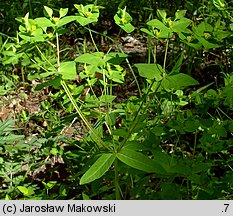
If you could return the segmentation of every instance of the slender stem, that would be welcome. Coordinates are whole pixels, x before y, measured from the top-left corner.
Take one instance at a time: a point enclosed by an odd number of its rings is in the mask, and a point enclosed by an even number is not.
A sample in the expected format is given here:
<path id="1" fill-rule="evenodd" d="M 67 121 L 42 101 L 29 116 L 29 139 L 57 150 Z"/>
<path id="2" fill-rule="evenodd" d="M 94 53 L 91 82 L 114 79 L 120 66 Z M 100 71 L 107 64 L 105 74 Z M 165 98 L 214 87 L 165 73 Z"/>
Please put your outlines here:
<path id="1" fill-rule="evenodd" d="M 152 44 L 151 40 L 151 36 L 149 34 L 148 39 L 148 64 L 152 63 L 151 62 L 151 48 Z"/>
<path id="2" fill-rule="evenodd" d="M 153 53 L 154 62 L 156 65 L 157 61 L 157 41 L 155 41 Z"/>
<path id="3" fill-rule="evenodd" d="M 196 149 L 197 141 L 197 135 L 198 133 L 196 129 L 195 133 L 194 144 L 193 155 L 194 157 Z"/>
<path id="4" fill-rule="evenodd" d="M 89 32 L 92 42 L 93 43 L 95 48 L 97 52 L 99 52 L 98 48 L 96 44 L 92 35 L 92 33 L 89 29 Z"/>
<path id="5" fill-rule="evenodd" d="M 124 145 L 126 143 L 132 132 L 136 126 L 138 122 L 138 117 L 141 109 L 152 87 L 155 82 L 155 78 L 152 83 L 150 85 L 148 89 L 146 94 L 143 97 L 142 101 L 138 110 L 135 116 L 133 122 L 132 120 L 132 124 L 131 124 L 127 134 L 123 140 L 120 144 L 118 148 L 118 151 L 120 151 L 120 150 Z M 161 81 L 158 86 L 156 88 L 155 93 L 160 86 L 161 84 Z M 144 110 L 148 108 L 146 107 L 145 107 Z"/>
<path id="6" fill-rule="evenodd" d="M 115 159 L 114 164 L 115 177 L 114 181 L 115 187 L 115 192 L 116 200 L 120 200 L 121 199 L 120 190 L 119 182 L 118 167 L 118 159 Z"/>
<path id="7" fill-rule="evenodd" d="M 169 39 L 167 39 L 166 43 L 167 41 L 166 46 L 165 53 L 163 67 L 163 76 L 164 78 L 166 74 L 165 70 L 166 64 L 167 55 L 169 42 Z"/>
<path id="8" fill-rule="evenodd" d="M 32 5 L 31 0 L 29 0 L 29 6 L 30 16 L 33 16 L 32 7 Z"/>
<path id="9" fill-rule="evenodd" d="M 109 147 L 105 145 L 105 144 L 95 131 L 93 127 L 90 124 L 86 118 L 83 114 L 81 110 L 77 104 L 68 88 L 68 87 L 64 80 L 62 80 L 61 83 L 62 86 L 70 100 L 74 107 L 76 111 L 80 117 L 87 127 L 93 134 L 99 143 L 100 144 L 106 148 L 109 149 Z"/>
<path id="10" fill-rule="evenodd" d="M 40 54 L 47 63 L 54 68 L 55 68 L 53 64 L 49 61 L 41 51 L 37 45 L 34 47 L 36 47 Z M 45 69 L 43 69 L 46 71 L 49 71 Z M 34 60 L 33 62 L 35 62 Z M 41 68 L 42 68 L 42 67 L 41 66 Z"/>
<path id="11" fill-rule="evenodd" d="M 68 97 L 73 105 L 78 114 L 89 130 L 90 130 L 97 140 L 98 144 L 100 144 L 106 148 L 109 149 L 109 147 L 105 145 L 105 144 L 95 131 L 93 127 L 90 124 L 86 118 L 83 114 L 81 110 L 74 99 L 65 81 L 63 80 L 61 80 L 61 84 Z M 57 57 L 58 73 L 60 70 L 60 57 L 59 42 L 59 38 L 58 33 L 56 33 L 56 37 L 57 53 Z"/>
<path id="12" fill-rule="evenodd" d="M 57 53 L 57 61 L 58 71 L 60 71 L 60 54 L 59 41 L 59 36 L 57 32 L 56 33 L 56 39 Z"/>
<path id="13" fill-rule="evenodd" d="M 139 84 L 137 80 L 137 78 L 127 58 L 126 57 L 126 61 L 129 68 L 133 76 L 137 86 L 139 92 L 139 96 L 142 97 L 141 89 L 140 88 Z M 115 43 L 116 41 L 111 38 L 110 37 L 103 34 L 95 31 L 89 28 L 85 27 L 89 32 L 95 32 L 93 33 L 98 34 L 103 36 L 110 40 L 111 42 Z M 121 52 L 122 53 L 124 53 L 123 49 L 118 45 Z"/>
<path id="14" fill-rule="evenodd" d="M 136 76 L 129 62 L 128 58 L 126 58 L 126 61 L 131 72 L 133 76 L 137 86 L 139 93 L 140 99 L 142 97 L 142 93 L 140 87 Z"/>

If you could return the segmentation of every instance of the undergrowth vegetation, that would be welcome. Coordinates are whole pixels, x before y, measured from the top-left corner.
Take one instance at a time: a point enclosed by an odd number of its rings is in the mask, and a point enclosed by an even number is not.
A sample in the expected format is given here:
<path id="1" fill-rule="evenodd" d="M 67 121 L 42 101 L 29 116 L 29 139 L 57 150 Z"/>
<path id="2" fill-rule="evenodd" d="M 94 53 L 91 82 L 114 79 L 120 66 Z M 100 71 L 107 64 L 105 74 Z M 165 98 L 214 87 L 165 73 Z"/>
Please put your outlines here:
<path id="1" fill-rule="evenodd" d="M 233 114 L 233 71 L 231 60 L 233 53 L 233 31 L 232 2 L 228 3 L 222 0 L 203 1 L 177 1 L 171 3 L 164 1 L 116 1 L 110 6 L 107 1 L 89 2 L 85 4 L 78 1 L 55 5 L 52 1 L 42 1 L 36 8 L 32 1 L 24 1 L 22 12 L 17 9 L 17 0 L 12 3 L 13 7 L 5 12 L 1 11 L 3 18 L 3 25 L 0 37 L 0 199 L 180 199 L 233 199 L 233 165 L 232 161 L 233 147 Z M 136 46 L 145 51 L 139 59 Z M 9 15 L 16 17 L 13 23 Z M 144 10 L 139 12 L 143 4 Z M 5 4 L 6 9 L 11 5 Z"/>

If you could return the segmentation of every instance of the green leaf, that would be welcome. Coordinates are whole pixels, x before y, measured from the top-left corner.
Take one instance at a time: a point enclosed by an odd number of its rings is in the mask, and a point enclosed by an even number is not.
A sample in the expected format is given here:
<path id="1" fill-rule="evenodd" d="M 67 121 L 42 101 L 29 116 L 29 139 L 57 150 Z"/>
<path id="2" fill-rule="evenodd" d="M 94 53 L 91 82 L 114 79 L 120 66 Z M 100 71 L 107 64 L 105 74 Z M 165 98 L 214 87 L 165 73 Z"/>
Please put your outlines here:
<path id="1" fill-rule="evenodd" d="M 155 19 L 148 21 L 147 24 L 148 25 L 152 27 L 154 27 L 160 30 L 167 30 L 168 28 L 164 25 L 165 24 L 160 21 L 161 20 L 156 19 Z"/>
<path id="2" fill-rule="evenodd" d="M 37 25 L 42 28 L 51 27 L 55 26 L 54 25 L 48 18 L 44 17 L 40 17 L 35 19 Z"/>
<path id="3" fill-rule="evenodd" d="M 80 185 L 86 184 L 91 182 L 103 176 L 109 169 L 113 163 L 117 155 L 109 153 L 104 153 L 106 154 L 102 154 L 95 162 L 85 173 L 81 178 L 80 181 Z"/>
<path id="4" fill-rule="evenodd" d="M 12 200 L 10 196 L 7 194 L 6 193 L 5 200 Z"/>
<path id="5" fill-rule="evenodd" d="M 42 182 L 42 183 L 46 189 L 52 189 L 57 183 L 57 181 L 50 181 L 47 183 L 43 181 Z"/>
<path id="6" fill-rule="evenodd" d="M 118 8 L 117 14 L 114 17 L 115 23 L 122 28 L 125 32 L 130 33 L 135 29 L 133 25 L 131 25 L 132 18 L 129 13 L 126 12 L 126 7 L 123 9 Z"/>
<path id="7" fill-rule="evenodd" d="M 24 187 L 25 186 L 17 186 L 17 189 L 22 193 L 23 193 L 24 196 L 29 196 L 34 194 L 35 193 L 33 189 Z"/>
<path id="8" fill-rule="evenodd" d="M 206 48 L 204 49 L 211 49 L 220 47 L 221 46 L 216 43 L 212 43 L 208 41 L 204 38 L 199 36 L 196 36 L 196 37 L 201 44 Z"/>
<path id="9" fill-rule="evenodd" d="M 60 16 L 59 17 L 61 18 L 67 15 L 68 11 L 68 8 L 60 8 L 59 13 Z"/>
<path id="10" fill-rule="evenodd" d="M 107 62 L 115 65 L 118 65 L 128 57 L 128 55 L 123 53 L 118 53 L 112 52 L 108 54 L 107 54 L 106 58 Z"/>
<path id="11" fill-rule="evenodd" d="M 185 18 L 183 18 L 177 21 L 175 21 L 173 22 L 172 31 L 175 32 L 184 32 L 187 27 L 192 23 L 192 20 Z"/>
<path id="12" fill-rule="evenodd" d="M 132 24 L 128 23 L 123 25 L 121 24 L 118 25 L 127 33 L 130 33 L 134 31 L 135 29 L 135 28 Z"/>
<path id="13" fill-rule="evenodd" d="M 45 12 L 45 16 L 50 16 L 48 17 L 52 18 L 53 10 L 50 8 L 46 6 L 44 6 Z"/>
<path id="14" fill-rule="evenodd" d="M 186 74 L 181 73 L 177 74 L 165 77 L 166 78 L 162 80 L 162 87 L 167 90 L 175 90 L 182 89 L 182 88 L 194 85 L 198 85 L 199 83 L 199 82 L 195 80 L 195 79 L 188 75 Z"/>
<path id="15" fill-rule="evenodd" d="M 186 13 L 186 10 L 177 10 L 175 14 L 175 18 L 178 19 L 180 19 L 184 17 Z"/>
<path id="16" fill-rule="evenodd" d="M 230 26 L 230 30 L 233 31 L 233 23 L 232 23 L 228 26 Z"/>
<path id="17" fill-rule="evenodd" d="M 104 53 L 102 52 L 97 52 L 90 54 L 91 53 L 86 53 L 80 56 L 75 59 L 76 62 L 84 63 L 92 65 L 96 65 L 101 66 L 105 64 L 106 60 L 103 59 L 104 55 Z"/>
<path id="18" fill-rule="evenodd" d="M 67 16 L 65 17 L 64 17 L 57 22 L 57 26 L 60 27 L 65 25 L 73 21 L 77 20 L 77 16 Z"/>
<path id="19" fill-rule="evenodd" d="M 91 23 L 96 22 L 98 21 L 99 13 L 99 9 L 103 7 L 99 6 L 95 6 L 94 4 L 91 4 L 83 6 L 82 4 L 78 5 L 79 4 L 74 4 L 74 7 L 79 10 L 78 11 L 79 13 L 77 15 L 77 23 L 78 21 L 80 25 L 84 26 Z"/>
<path id="20" fill-rule="evenodd" d="M 99 97 L 99 101 L 103 103 L 110 103 L 117 97 L 113 95 L 103 95 Z"/>
<path id="21" fill-rule="evenodd" d="M 181 194 L 182 189 L 181 185 L 176 184 L 171 182 L 165 182 L 161 184 L 161 190 L 160 194 L 161 198 L 159 199 L 166 200 L 181 200 L 182 198 L 182 192 Z"/>
<path id="22" fill-rule="evenodd" d="M 141 28 L 140 30 L 145 33 L 151 36 L 155 36 L 152 32 L 145 28 Z"/>
<path id="23" fill-rule="evenodd" d="M 88 195 L 83 192 L 82 194 L 83 200 L 91 200 L 91 199 Z"/>
<path id="24" fill-rule="evenodd" d="M 174 67 L 172 69 L 171 74 L 174 73 L 179 73 L 180 71 L 180 69 L 182 65 L 184 57 L 184 50 L 183 50 L 178 60 L 177 62 L 176 60 L 176 63 Z"/>
<path id="25" fill-rule="evenodd" d="M 60 70 L 59 73 L 62 74 L 63 79 L 66 79 L 75 80 L 76 76 L 76 63 L 74 61 L 71 61 L 67 62 L 62 62 L 60 66 Z"/>
<path id="26" fill-rule="evenodd" d="M 157 13 L 158 18 L 164 22 L 166 21 L 166 18 L 167 14 L 165 10 L 161 10 L 159 9 L 158 8 Z"/>
<path id="27" fill-rule="evenodd" d="M 23 19 L 25 23 L 26 28 L 29 24 L 29 13 L 27 13 Z"/>
<path id="28" fill-rule="evenodd" d="M 158 81 L 162 79 L 161 73 L 162 75 L 162 70 L 163 70 L 161 65 L 157 64 L 135 64 L 135 66 L 138 70 L 139 71 L 139 75 L 142 77 L 144 77 L 148 79 L 156 79 L 154 80 Z"/>
<path id="29" fill-rule="evenodd" d="M 161 165 L 157 162 L 151 159 L 139 152 L 134 151 L 126 148 L 122 148 L 117 154 L 117 158 L 124 163 L 129 166 L 143 171 L 145 172 L 161 174 L 166 174 L 166 172 Z"/>
<path id="30" fill-rule="evenodd" d="M 225 10 L 227 6 L 227 3 L 223 0 L 213 0 L 213 2 L 214 6 L 218 8 L 220 10 Z"/>

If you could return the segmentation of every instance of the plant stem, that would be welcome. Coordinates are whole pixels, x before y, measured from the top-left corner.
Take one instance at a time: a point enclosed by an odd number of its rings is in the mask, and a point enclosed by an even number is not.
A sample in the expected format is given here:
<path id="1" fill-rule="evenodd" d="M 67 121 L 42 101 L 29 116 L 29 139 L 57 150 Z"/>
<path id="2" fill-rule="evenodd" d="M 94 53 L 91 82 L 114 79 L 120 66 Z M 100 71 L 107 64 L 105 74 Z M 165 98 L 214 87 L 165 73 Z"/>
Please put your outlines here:
<path id="1" fill-rule="evenodd" d="M 138 122 L 138 116 L 141 109 L 152 87 L 155 82 L 155 78 L 152 83 L 150 85 L 145 95 L 143 96 L 142 101 L 138 110 L 132 122 L 132 124 L 131 124 L 127 134 L 123 140 L 120 144 L 118 148 L 118 151 L 120 151 L 120 150 L 124 145 L 126 143 L 132 132 L 136 126 Z M 156 88 L 155 93 L 160 86 L 161 84 L 161 81 Z M 145 107 L 144 110 L 148 108 L 146 107 Z"/>
<path id="2" fill-rule="evenodd" d="M 108 149 L 109 149 L 95 131 L 93 127 L 91 126 L 86 118 L 83 114 L 81 110 L 74 99 L 65 81 L 63 80 L 61 80 L 61 84 L 63 88 L 66 93 L 66 94 L 70 100 L 78 114 L 87 127 L 92 133 L 95 137 L 97 141 L 97 143 L 103 146 Z M 56 33 L 56 37 L 57 55 L 57 59 L 58 73 L 60 70 L 60 58 L 59 41 L 59 37 L 57 31 Z"/>
<path id="3" fill-rule="evenodd" d="M 151 48 L 152 44 L 151 40 L 151 36 L 148 36 L 148 64 L 152 63 L 151 62 Z"/>
<path id="4" fill-rule="evenodd" d="M 115 159 L 114 164 L 115 177 L 114 181 L 115 187 L 115 192 L 116 200 L 120 200 L 121 198 L 120 192 L 119 188 L 120 189 L 119 185 L 119 181 L 118 168 L 118 159 Z"/>
<path id="5" fill-rule="evenodd" d="M 89 32 L 92 42 L 93 43 L 95 48 L 97 52 L 99 52 L 98 48 L 96 44 L 92 35 L 92 33 L 89 29 Z"/>
<path id="6" fill-rule="evenodd" d="M 166 44 L 165 54 L 164 58 L 163 69 L 163 76 L 164 78 L 166 74 L 165 70 L 167 57 L 167 56 L 169 41 L 169 39 L 167 39 Z"/>

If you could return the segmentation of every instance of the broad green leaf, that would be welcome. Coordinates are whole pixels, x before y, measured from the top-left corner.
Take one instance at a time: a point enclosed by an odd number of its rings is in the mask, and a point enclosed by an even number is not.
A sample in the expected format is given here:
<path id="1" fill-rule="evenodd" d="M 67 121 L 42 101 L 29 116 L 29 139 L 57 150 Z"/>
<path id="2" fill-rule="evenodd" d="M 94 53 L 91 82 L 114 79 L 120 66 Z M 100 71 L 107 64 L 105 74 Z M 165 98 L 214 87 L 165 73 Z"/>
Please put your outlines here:
<path id="1" fill-rule="evenodd" d="M 212 164 L 210 163 L 194 161 L 196 162 L 192 164 L 192 172 L 194 173 L 198 173 L 206 171 L 211 168 Z"/>
<path id="2" fill-rule="evenodd" d="M 230 37 L 231 34 L 233 34 L 229 31 L 223 30 L 219 30 L 219 29 L 213 32 L 213 38 L 220 42 L 222 42 L 222 40 L 228 37 Z"/>
<path id="3" fill-rule="evenodd" d="M 97 22 L 99 20 L 95 18 L 86 18 L 82 16 L 80 16 L 78 15 L 76 20 L 77 20 L 78 23 L 82 26 L 84 26 L 94 22 Z"/>
<path id="4" fill-rule="evenodd" d="M 145 172 L 161 174 L 166 174 L 166 172 L 162 166 L 157 162 L 151 159 L 143 154 L 139 152 L 134 151 L 126 148 L 122 148 L 117 154 L 117 158 L 124 163 L 129 166 L 143 171 Z"/>
<path id="5" fill-rule="evenodd" d="M 139 75 L 142 77 L 144 77 L 148 79 L 156 79 L 154 80 L 158 81 L 162 79 L 161 73 L 162 75 L 162 70 L 163 70 L 161 65 L 157 64 L 135 64 L 135 66 L 138 70 L 139 71 Z"/>
<path id="6" fill-rule="evenodd" d="M 60 66 L 60 70 L 59 73 L 62 74 L 63 79 L 66 79 L 75 80 L 76 76 L 76 63 L 74 61 L 71 61 L 67 62 L 62 62 Z"/>
<path id="7" fill-rule="evenodd" d="M 172 31 L 175 32 L 184 32 L 187 27 L 192 23 L 192 20 L 185 18 L 183 18 L 177 21 L 175 21 L 173 22 Z"/>
<path id="8" fill-rule="evenodd" d="M 175 90 L 182 89 L 182 88 L 194 85 L 198 85 L 199 83 L 199 82 L 195 80 L 195 79 L 188 75 L 186 74 L 181 73 L 177 74 L 169 76 L 169 75 L 162 80 L 162 87 L 167 90 Z"/>
<path id="9" fill-rule="evenodd" d="M 99 101 L 103 103 L 110 103 L 117 97 L 113 95 L 103 95 L 99 97 Z"/>
<path id="10" fill-rule="evenodd" d="M 196 37 L 201 44 L 206 48 L 204 49 L 211 49 L 220 47 L 221 46 L 216 43 L 212 43 L 206 40 L 204 37 L 196 36 Z"/>
<path id="11" fill-rule="evenodd" d="M 53 10 L 50 8 L 46 6 L 44 6 L 45 11 L 45 15 L 50 16 L 48 17 L 52 18 Z"/>
<path id="12" fill-rule="evenodd" d="M 29 196 L 34 194 L 35 193 L 33 189 L 24 187 L 25 186 L 17 186 L 17 189 L 22 193 L 23 193 L 24 196 Z"/>
<path id="13" fill-rule="evenodd" d="M 198 26 L 194 26 L 193 28 L 193 32 L 197 35 L 201 37 L 203 36 L 204 32 L 211 32 L 213 31 L 213 27 L 209 24 L 203 21 L 204 22 L 201 22 Z"/>
<path id="14" fill-rule="evenodd" d="M 143 143 L 142 142 L 133 140 L 134 141 L 129 141 L 125 143 L 124 148 L 125 149 L 127 149 L 135 151 L 148 150 L 148 146 L 147 146 Z"/>
<path id="15" fill-rule="evenodd" d="M 180 19 L 184 17 L 186 13 L 186 10 L 177 10 L 175 14 L 175 18 L 178 19 Z"/>
<path id="16" fill-rule="evenodd" d="M 128 133 L 126 129 L 122 128 L 118 128 L 114 130 L 113 131 L 113 135 L 121 137 L 126 137 Z"/>
<path id="17" fill-rule="evenodd" d="M 101 66 L 105 64 L 106 60 L 104 58 L 103 60 L 104 54 L 103 52 L 97 52 L 90 54 L 91 53 L 86 53 L 80 56 L 75 59 L 76 62 L 84 63 L 92 65 L 96 65 Z"/>
<path id="18" fill-rule="evenodd" d="M 152 32 L 145 28 L 141 28 L 140 30 L 145 33 L 151 36 L 155 36 Z"/>
<path id="19" fill-rule="evenodd" d="M 132 18 L 129 13 L 126 12 L 126 7 L 123 9 L 121 9 L 119 8 L 116 15 L 114 17 L 115 23 L 122 28 L 125 32 L 130 33 L 135 29 L 133 25 L 130 23 L 132 20 Z"/>
<path id="20" fill-rule="evenodd" d="M 69 23 L 73 21 L 77 20 L 77 16 L 67 16 L 65 17 L 64 17 L 57 22 L 57 26 L 60 27 Z"/>
<path id="21" fill-rule="evenodd" d="M 166 21 L 166 18 L 167 14 L 165 10 L 161 10 L 159 9 L 158 8 L 157 13 L 158 18 L 164 22 Z"/>
<path id="22" fill-rule="evenodd" d="M 193 47 L 193 48 L 198 50 L 199 49 L 203 46 L 202 45 L 200 42 L 196 43 L 193 43 L 185 42 L 188 46 Z"/>
<path id="23" fill-rule="evenodd" d="M 107 53 L 106 60 L 107 62 L 113 64 L 118 65 L 128 57 L 128 55 L 123 53 L 118 53 L 112 52 L 108 54 Z"/>
<path id="24" fill-rule="evenodd" d="M 91 182 L 103 176 L 109 169 L 113 163 L 117 155 L 109 153 L 104 153 L 106 154 L 102 154 L 95 162 L 85 173 L 81 178 L 80 181 L 80 185 L 86 184 Z"/>
<path id="25" fill-rule="evenodd" d="M 50 181 L 47 183 L 43 181 L 42 182 L 42 183 L 46 189 L 52 189 L 57 183 L 57 181 Z"/>
<path id="26" fill-rule="evenodd" d="M 59 17 L 61 18 L 67 15 L 68 12 L 68 8 L 60 8 L 59 13 Z"/>
<path id="27" fill-rule="evenodd" d="M 74 6 L 77 10 L 78 9 L 79 14 L 77 16 L 77 23 L 78 21 L 80 25 L 84 26 L 91 23 L 96 22 L 98 21 L 99 13 L 99 9 L 103 7 L 99 6 L 97 6 L 93 4 L 91 4 L 83 6 L 82 4 L 78 5 L 79 4 L 74 4 Z"/>
<path id="28" fill-rule="evenodd" d="M 43 42 L 44 41 L 44 37 L 41 35 L 37 36 L 33 37 L 35 36 L 28 36 L 24 34 L 23 35 L 20 31 L 19 36 L 24 40 L 30 42 Z"/>
<path id="29" fill-rule="evenodd" d="M 148 25 L 156 28 L 160 30 L 164 30 L 169 29 L 164 25 L 165 24 L 160 21 L 161 20 L 155 19 L 154 19 L 149 21 L 148 20 L 147 25 Z"/>
<path id="30" fill-rule="evenodd" d="M 36 18 L 35 20 L 38 26 L 42 28 L 50 27 L 55 26 L 48 18 L 44 17 L 38 17 L 40 18 Z"/>
<path id="31" fill-rule="evenodd" d="M 135 29 L 135 28 L 132 24 L 128 23 L 123 25 L 121 24 L 118 25 L 125 31 L 125 32 L 130 33 L 134 31 Z"/>

